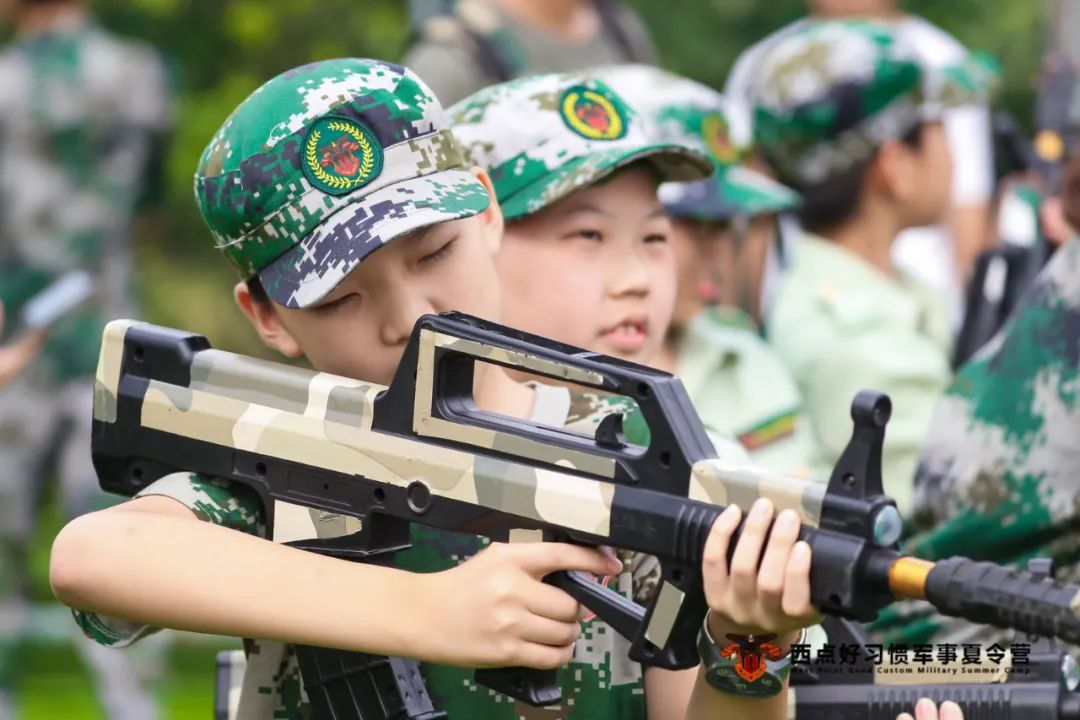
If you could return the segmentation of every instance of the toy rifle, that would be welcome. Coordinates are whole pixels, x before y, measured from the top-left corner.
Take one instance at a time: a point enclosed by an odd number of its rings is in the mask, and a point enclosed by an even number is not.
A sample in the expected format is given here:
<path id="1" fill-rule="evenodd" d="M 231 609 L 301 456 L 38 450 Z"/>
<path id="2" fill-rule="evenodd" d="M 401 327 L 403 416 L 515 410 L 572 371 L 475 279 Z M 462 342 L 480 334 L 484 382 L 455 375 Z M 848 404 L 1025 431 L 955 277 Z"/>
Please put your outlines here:
<path id="1" fill-rule="evenodd" d="M 924 682 L 900 685 L 876 682 L 875 668 L 868 655 L 861 655 L 842 667 L 819 661 L 793 667 L 790 683 L 796 720 L 894 720 L 902 712 L 911 712 L 918 699 L 928 697 L 937 704 L 949 699 L 959 704 L 966 720 L 1080 720 L 1080 692 L 1076 692 L 1079 677 L 1075 661 L 1050 638 L 1028 636 L 1029 654 L 1023 664 L 1013 657 L 1011 667 L 982 678 L 981 682 Z M 868 639 L 860 626 L 848 620 L 826 616 L 822 623 L 831 645 L 866 648 Z M 1034 574 L 1048 577 L 1053 574 L 1050 560 L 1039 558 L 1029 562 L 1028 569 Z"/>
<path id="2" fill-rule="evenodd" d="M 131 496 L 166 473 L 184 470 L 241 483 L 258 493 L 272 526 L 275 500 L 362 518 L 360 532 L 342 537 L 293 542 L 302 549 L 355 560 L 379 559 L 408 545 L 410 522 L 497 540 L 539 539 L 610 546 L 657 556 L 663 577 L 648 609 L 577 573 L 555 573 L 545 579 L 571 594 L 631 642 L 630 658 L 645 665 L 673 669 L 697 666 L 696 638 L 706 611 L 701 572 L 703 548 L 713 522 L 728 503 L 747 508 L 762 495 L 802 516 L 801 536 L 812 548 L 811 597 L 823 611 L 866 622 L 896 598 L 925 598 L 944 614 L 1080 642 L 1080 589 L 993 564 L 958 558 L 932 563 L 904 556 L 896 549 L 901 523 L 893 501 L 881 491 L 881 449 L 891 404 L 884 395 L 861 392 L 853 403 L 854 432 L 827 485 L 724 463 L 716 454 L 680 380 L 666 373 L 583 350 L 456 313 L 420 317 L 389 388 L 211 349 L 205 336 L 128 321 L 113 321 L 105 330 L 95 389 L 93 460 L 104 490 Z M 477 360 L 635 400 L 652 435 L 646 447 L 625 442 L 619 413 L 606 418 L 591 437 L 482 410 L 473 401 L 474 365 Z M 349 669 L 363 665 L 320 652 L 301 669 L 313 706 L 353 703 L 367 681 L 351 683 Z M 561 698 L 554 671 L 513 668 L 476 671 L 478 682 L 532 705 L 553 704 Z M 365 717 L 328 710 L 319 717 Z"/>

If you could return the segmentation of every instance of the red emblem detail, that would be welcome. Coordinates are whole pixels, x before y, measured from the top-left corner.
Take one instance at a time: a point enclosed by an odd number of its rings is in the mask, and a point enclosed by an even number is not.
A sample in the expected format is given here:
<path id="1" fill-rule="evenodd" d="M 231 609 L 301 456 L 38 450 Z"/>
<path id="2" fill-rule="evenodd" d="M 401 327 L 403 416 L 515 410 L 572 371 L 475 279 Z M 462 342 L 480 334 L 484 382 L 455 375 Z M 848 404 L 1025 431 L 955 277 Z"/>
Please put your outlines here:
<path id="1" fill-rule="evenodd" d="M 601 133 L 607 132 L 611 124 L 611 118 L 607 110 L 599 104 L 585 100 L 583 100 L 576 105 L 574 109 L 575 115 L 590 127 Z"/>
<path id="2" fill-rule="evenodd" d="M 721 650 L 721 657 L 729 659 L 734 655 L 737 659 L 735 669 L 736 673 L 747 682 L 754 682 L 766 673 L 767 666 L 766 660 L 779 660 L 783 655 L 782 651 L 775 645 L 766 639 L 760 641 L 750 640 L 747 636 L 727 635 L 727 639 L 733 641 Z"/>
<path id="3" fill-rule="evenodd" d="M 342 176 L 351 177 L 356 175 L 360 167 L 360 160 L 356 153 L 360 150 L 360 146 L 353 138 L 346 134 L 342 134 L 337 139 L 323 147 L 320 165 L 325 168 L 333 165 L 334 171 Z"/>
<path id="4" fill-rule="evenodd" d="M 713 131 L 711 140 L 714 151 L 718 157 L 727 159 L 733 155 L 734 149 L 730 141 L 727 132 L 719 124 Z"/>

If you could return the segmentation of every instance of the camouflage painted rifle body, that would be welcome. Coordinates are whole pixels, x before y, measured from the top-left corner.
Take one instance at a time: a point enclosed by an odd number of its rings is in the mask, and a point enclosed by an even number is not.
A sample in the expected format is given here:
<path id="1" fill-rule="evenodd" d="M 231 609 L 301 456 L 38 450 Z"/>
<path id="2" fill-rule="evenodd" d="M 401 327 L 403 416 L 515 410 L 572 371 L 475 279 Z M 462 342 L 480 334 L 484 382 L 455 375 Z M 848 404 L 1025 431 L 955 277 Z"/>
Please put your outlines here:
<path id="1" fill-rule="evenodd" d="M 887 397 L 861 392 L 853 404 L 854 434 L 828 485 L 733 466 L 718 459 L 681 383 L 671 375 L 454 313 L 420 318 L 389 388 L 213 350 L 203 336 L 127 321 L 114 321 L 106 329 L 98 371 L 94 411 L 94 463 L 105 490 L 130 496 L 163 474 L 184 469 L 244 483 L 259 493 L 271 523 L 276 500 L 363 518 L 360 532 L 345 537 L 292 543 L 304 549 L 362 560 L 407 546 L 410 522 L 507 541 L 542 539 L 611 546 L 655 555 L 662 564 L 662 582 L 647 610 L 575 573 L 557 573 L 548 580 L 567 590 L 632 642 L 631 658 L 646 665 L 681 669 L 698 664 L 695 640 L 706 610 L 700 570 L 703 547 L 714 518 L 731 502 L 745 509 L 759 496 L 801 513 L 804 537 L 813 548 L 812 599 L 823 610 L 866 622 L 896 597 L 926 597 L 944 613 L 1080 642 L 1080 622 L 1074 610 L 1080 590 L 986 563 L 955 558 L 935 564 L 902 557 L 896 549 L 900 518 L 881 488 L 881 446 L 890 409 Z M 610 416 L 591 437 L 479 410 L 472 401 L 473 367 L 478 360 L 634 399 L 652 434 L 647 448 L 628 444 L 622 437 L 618 415 Z M 546 705 L 560 699 L 553 672 L 479 670 L 478 681 L 527 702 Z"/>

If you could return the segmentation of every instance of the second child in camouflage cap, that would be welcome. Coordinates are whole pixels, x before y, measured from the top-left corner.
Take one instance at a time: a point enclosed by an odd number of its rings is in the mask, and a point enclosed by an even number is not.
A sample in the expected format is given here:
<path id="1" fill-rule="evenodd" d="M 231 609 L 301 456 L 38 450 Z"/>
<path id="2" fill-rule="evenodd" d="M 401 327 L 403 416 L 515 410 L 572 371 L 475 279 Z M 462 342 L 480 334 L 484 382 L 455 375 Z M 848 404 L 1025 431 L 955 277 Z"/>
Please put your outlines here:
<path id="1" fill-rule="evenodd" d="M 671 228 L 655 196 L 659 181 L 704 179 L 713 169 L 703 151 L 676 143 L 656 141 L 637 112 L 604 82 L 586 74 L 551 74 L 513 81 L 482 90 L 450 108 L 455 132 L 471 159 L 489 172 L 507 223 L 498 263 L 506 293 L 503 308 L 509 324 L 568 343 L 640 362 L 649 362 L 658 350 L 670 320 L 675 291 L 673 258 L 666 240 Z"/>
<path id="2" fill-rule="evenodd" d="M 753 318 L 739 304 L 749 289 L 759 290 L 775 222 L 775 212 L 796 206 L 797 194 L 764 175 L 739 164 L 746 151 L 730 142 L 724 97 L 706 85 L 650 66 L 624 65 L 595 71 L 635 107 L 645 120 L 655 141 L 675 142 L 707 152 L 717 169 L 712 178 L 686 183 L 665 183 L 659 187 L 659 197 L 672 222 L 669 243 L 676 261 L 677 293 L 672 323 L 655 364 L 679 376 L 706 425 L 742 444 L 754 463 L 779 472 L 803 474 L 809 473 L 810 430 L 801 413 L 801 400 L 795 381 L 770 346 L 762 339 Z"/>
<path id="3" fill-rule="evenodd" d="M 799 194 L 743 163 L 749 158 L 750 148 L 736 147 L 730 139 L 726 100 L 720 93 L 700 83 L 647 65 L 624 65 L 600 69 L 595 72 L 613 86 L 639 112 L 655 142 L 671 142 L 697 149 L 707 155 L 716 169 L 709 178 L 691 182 L 666 182 L 659 187 L 659 198 L 673 222 L 680 289 L 676 305 L 675 325 L 682 326 L 703 302 L 741 306 L 757 320 L 761 278 L 774 232 L 775 213 L 791 210 L 799 204 Z M 679 253 L 679 247 L 694 248 L 693 252 Z"/>

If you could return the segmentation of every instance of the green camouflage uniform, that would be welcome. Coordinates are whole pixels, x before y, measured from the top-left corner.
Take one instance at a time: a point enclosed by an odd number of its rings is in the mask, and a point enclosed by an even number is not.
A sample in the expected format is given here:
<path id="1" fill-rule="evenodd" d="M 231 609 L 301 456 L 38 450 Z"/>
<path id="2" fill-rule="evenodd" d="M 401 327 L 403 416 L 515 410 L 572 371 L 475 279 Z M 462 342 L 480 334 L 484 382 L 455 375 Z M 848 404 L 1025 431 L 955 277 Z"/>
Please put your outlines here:
<path id="1" fill-rule="evenodd" d="M 289 71 L 260 87 L 231 115 L 208 146 L 196 175 L 196 199 L 217 243 L 245 278 L 257 274 L 273 302 L 302 309 L 320 301 L 369 254 L 397 236 L 418 228 L 483 212 L 490 201 L 485 187 L 466 169 L 457 143 L 446 128 L 439 103 L 413 72 L 375 60 L 346 59 L 317 63 Z M 560 673 L 566 704 L 544 711 L 522 706 L 473 683 L 470 671 L 425 665 L 424 672 L 436 704 L 455 718 L 582 718 L 611 717 L 644 718 L 642 669 L 628 660 L 628 643 L 599 620 L 585 621 L 573 662 Z M 265 510 L 249 492 L 221 480 L 179 474 L 160 479 L 141 494 L 174 497 L 205 521 L 280 541 L 342 535 L 359 529 L 356 519 L 275 503 L 275 527 L 265 527 Z M 235 714 L 247 720 L 306 717 L 309 712 L 292 648 L 274 642 L 246 641 L 247 667 Z M 534 420 L 591 433 L 605 413 L 633 411 L 623 401 L 571 394 L 565 389 L 541 388 L 535 397 Z M 397 557 L 397 566 L 415 572 L 450 568 L 481 548 L 477 538 L 413 527 L 413 548 Z M 86 634 L 105 645 L 124 646 L 151 632 L 149 628 L 77 611 L 75 617 Z M 628 556 L 624 572 L 609 582 L 628 596 L 643 602 L 658 580 L 659 566 L 653 558 Z M 625 425 L 629 441 L 645 445 L 641 421 L 630 418 Z"/>
<path id="2" fill-rule="evenodd" d="M 0 394 L 0 595 L 0 696 L 10 670 L 9 641 L 17 638 L 22 617 L 19 570 L 34 523 L 36 499 L 42 494 L 42 467 L 55 460 L 62 510 L 69 518 L 100 506 L 104 500 L 91 465 L 89 449 L 93 376 L 105 318 L 130 314 L 127 234 L 135 205 L 147 183 L 147 168 L 168 122 L 168 105 L 163 63 L 152 49 L 114 37 L 84 18 L 69 17 L 61 26 L 30 36 L 19 36 L 0 53 L 0 300 L 6 307 L 9 334 L 18 331 L 17 315 L 26 301 L 64 273 L 77 269 L 89 271 L 95 279 L 97 294 L 83 308 L 55 325 L 42 356 Z M 95 650 L 88 651 L 110 717 L 148 717 L 149 699 L 130 689 L 131 668 L 118 657 L 103 656 Z"/>
<path id="3" fill-rule="evenodd" d="M 924 531 L 910 541 L 908 549 L 931 560 L 957 555 L 1023 566 L 1032 557 L 1054 558 L 1060 579 L 1079 580 L 1080 538 L 1076 529 L 1077 509 L 1080 505 L 1080 331 L 1080 239 L 1073 239 L 1061 247 L 1043 270 L 1001 332 L 959 371 L 936 410 L 928 439 L 920 455 L 914 507 L 916 528 Z M 993 642 L 1010 639 L 1011 633 L 934 615 L 925 605 L 894 609 L 882 624 L 904 639 L 919 642 Z"/>
<path id="4" fill-rule="evenodd" d="M 704 423 L 719 434 L 739 440 L 753 463 L 774 471 L 806 475 L 810 472 L 811 438 L 796 383 L 748 315 L 735 307 L 705 308 L 684 328 L 679 343 L 675 374 L 681 378 Z M 657 139 L 687 145 L 707 154 L 716 169 L 711 177 L 693 182 L 662 184 L 658 195 L 670 216 L 688 221 L 718 221 L 784 211 L 798 205 L 798 193 L 739 163 L 746 153 L 730 143 L 724 98 L 720 93 L 699 83 L 646 65 L 626 65 L 598 70 L 597 74 L 615 88 L 647 121 L 650 134 Z"/>
<path id="5" fill-rule="evenodd" d="M 891 279 L 853 253 L 825 239 L 807 236 L 795 251 L 790 271 L 779 291 L 769 321 L 768 334 L 799 384 L 815 439 L 815 471 L 826 476 L 849 438 L 849 401 L 859 389 L 876 389 L 890 394 L 895 404 L 884 447 L 885 488 L 903 510 L 909 502 L 918 449 L 925 436 L 933 407 L 949 379 L 949 336 L 945 304 L 903 272 Z M 975 62 L 937 74 L 922 68 L 887 26 L 864 22 L 820 21 L 776 43 L 759 63 L 754 125 L 756 142 L 782 180 L 798 188 L 824 183 L 869 158 L 882 143 L 901 138 L 918 123 L 938 119 L 944 108 L 982 94 L 989 77 Z"/>

